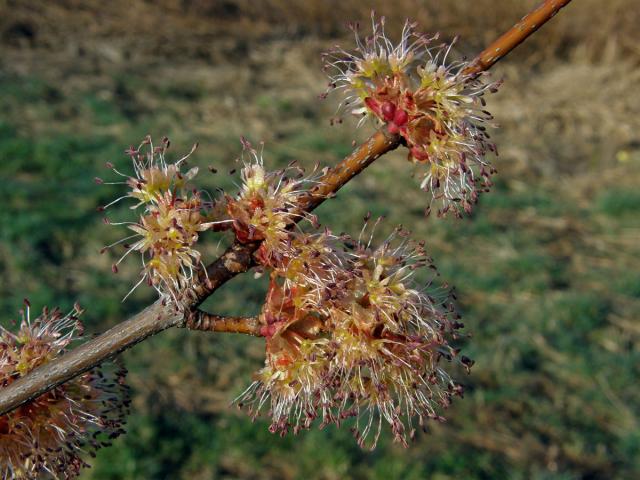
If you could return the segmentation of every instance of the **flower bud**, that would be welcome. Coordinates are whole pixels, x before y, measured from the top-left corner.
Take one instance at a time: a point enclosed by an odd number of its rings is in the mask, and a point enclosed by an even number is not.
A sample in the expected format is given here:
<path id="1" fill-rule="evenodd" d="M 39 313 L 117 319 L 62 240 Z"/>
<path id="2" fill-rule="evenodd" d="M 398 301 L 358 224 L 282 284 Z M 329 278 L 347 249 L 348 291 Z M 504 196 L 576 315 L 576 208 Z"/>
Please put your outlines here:
<path id="1" fill-rule="evenodd" d="M 112 170 L 118 175 L 125 177 L 129 192 L 107 206 L 111 206 L 122 199 L 133 198 L 139 202 L 131 209 L 142 208 L 142 212 L 137 222 L 120 222 L 115 225 L 127 224 L 134 234 L 106 247 L 110 248 L 124 243 L 126 251 L 111 269 L 116 273 L 120 262 L 133 251 L 140 253 L 143 260 L 142 278 L 128 294 L 145 280 L 159 292 L 160 296 L 172 298 L 179 307 L 181 297 L 193 284 L 194 272 L 201 264 L 200 253 L 195 247 L 201 233 L 224 221 L 216 221 L 221 213 L 216 202 L 202 200 L 202 193 L 192 188 L 189 183 L 197 174 L 199 168 L 195 167 L 183 172 L 181 168 L 197 146 L 196 144 L 189 153 L 173 163 L 168 163 L 165 156 L 170 144 L 169 139 L 163 138 L 160 145 L 155 147 L 150 137 L 146 137 L 137 149 L 132 147 L 126 151 L 132 162 L 135 176 L 127 177 L 112 166 Z"/>
<path id="2" fill-rule="evenodd" d="M 310 223 L 314 224 L 314 217 L 299 211 L 300 200 L 307 192 L 314 180 L 313 176 L 304 177 L 301 169 L 292 165 L 280 171 L 267 171 L 264 167 L 262 154 L 253 149 L 247 141 L 243 140 L 244 148 L 250 159 L 241 170 L 242 185 L 239 195 L 234 198 L 227 196 L 227 213 L 231 220 L 237 239 L 242 242 L 262 241 L 258 258 L 265 265 L 277 263 L 289 248 L 290 227 L 302 216 Z"/>

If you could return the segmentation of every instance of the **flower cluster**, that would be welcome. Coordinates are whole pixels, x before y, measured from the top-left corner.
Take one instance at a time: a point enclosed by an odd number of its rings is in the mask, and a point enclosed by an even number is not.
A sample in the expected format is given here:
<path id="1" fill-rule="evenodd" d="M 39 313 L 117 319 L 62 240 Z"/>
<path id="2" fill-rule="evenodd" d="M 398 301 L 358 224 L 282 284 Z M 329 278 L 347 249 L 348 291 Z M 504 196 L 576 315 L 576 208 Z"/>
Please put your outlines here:
<path id="1" fill-rule="evenodd" d="M 113 366 L 96 368 L 75 378 L 11 412 L 0 417 L 0 479 L 38 479 L 46 472 L 56 478 L 74 478 L 87 463 L 82 459 L 88 454 L 93 455 L 98 448 L 109 445 L 111 440 L 121 434 L 129 403 L 127 387 L 124 383 L 125 369 Z M 70 344 L 82 337 L 82 325 L 77 317 L 81 312 L 78 306 L 71 313 L 64 315 L 58 310 L 49 311 L 45 309 L 37 319 L 31 321 L 29 304 L 25 300 L 26 308 L 17 334 L 0 327 L 0 386 L 4 387 L 38 367 L 52 360 L 65 352 Z"/>
<path id="2" fill-rule="evenodd" d="M 353 27 L 356 40 L 356 52 L 348 52 L 338 47 L 325 55 L 325 65 L 330 77 L 330 89 L 342 89 L 346 95 L 341 107 L 350 109 L 356 116 L 371 117 L 386 125 L 389 131 L 401 135 L 409 149 L 409 159 L 416 163 L 425 165 L 421 187 L 432 192 L 432 199 L 440 202 L 440 215 L 450 211 L 457 215 L 470 211 L 480 192 L 488 189 L 491 184 L 490 177 L 494 170 L 485 159 L 487 151 L 496 151 L 495 146 L 490 141 L 484 124 L 491 122 L 492 116 L 485 109 L 484 93 L 497 89 L 497 83 L 485 83 L 479 76 L 466 73 L 467 61 L 448 62 L 453 44 L 430 47 L 437 36 L 429 37 L 415 32 L 415 24 L 405 23 L 399 44 L 394 45 L 385 34 L 384 18 L 377 20 L 372 15 L 372 34 L 365 39 L 361 39 L 357 26 Z"/>
<path id="3" fill-rule="evenodd" d="M 289 231 L 294 224 L 303 218 L 313 221 L 314 217 L 299 210 L 300 199 L 306 194 L 309 187 L 313 182 L 313 176 L 305 177 L 302 169 L 291 164 L 285 169 L 274 171 L 267 171 L 264 166 L 262 153 L 258 152 L 243 138 L 244 153 L 250 157 L 241 170 L 242 185 L 239 193 L 235 198 L 226 196 L 226 209 L 237 239 L 242 242 L 262 241 L 260 253 L 264 263 L 270 263 L 271 258 L 280 256 L 284 250 L 288 250 Z"/>
<path id="4" fill-rule="evenodd" d="M 132 251 L 141 253 L 143 266 L 141 279 L 138 285 L 144 281 L 155 287 L 162 296 L 168 295 L 175 300 L 192 285 L 195 271 L 201 263 L 201 253 L 194 247 L 201 232 L 208 230 L 218 223 L 212 220 L 217 217 L 216 202 L 202 199 L 203 193 L 190 187 L 189 183 L 197 174 L 199 168 L 195 167 L 183 173 L 181 168 L 196 147 L 187 155 L 172 163 L 167 163 L 164 156 L 171 142 L 165 137 L 160 145 L 154 147 L 151 138 L 147 137 L 138 148 L 130 147 L 126 152 L 132 160 L 135 176 L 131 177 L 123 174 L 109 164 L 115 173 L 126 178 L 125 182 L 112 182 L 126 184 L 129 189 L 127 194 L 110 203 L 106 208 L 123 199 L 132 198 L 138 202 L 132 209 L 141 208 L 142 212 L 137 222 L 124 222 L 115 224 L 127 224 L 134 234 L 106 247 L 110 248 L 123 242 L 126 252 L 113 267 L 115 273 L 121 261 Z"/>
<path id="5" fill-rule="evenodd" d="M 356 417 L 354 431 L 360 445 L 376 446 L 383 422 L 388 422 L 396 439 L 404 444 L 414 431 L 413 418 L 417 417 L 421 424 L 426 418 L 442 419 L 437 412 L 438 406 L 446 408 L 454 395 L 462 395 L 462 387 L 452 381 L 439 364 L 442 359 L 452 360 L 459 352 L 448 344 L 459 335 L 457 331 L 462 325 L 447 300 L 439 301 L 417 286 L 413 278 L 416 270 L 434 268 L 420 243 L 411 242 L 406 231 L 398 228 L 380 247 L 372 248 L 371 242 L 336 236 L 327 231 L 310 234 L 298 232 L 291 234 L 290 249 L 279 264 L 272 266 L 269 291 L 260 317 L 262 333 L 266 338 L 266 361 L 256 380 L 239 398 L 240 403 L 248 405 L 253 416 L 266 408 L 272 418 L 271 431 L 284 433 L 310 427 L 316 418 L 322 418 L 322 424 L 339 424 L 349 417 Z"/>
<path id="6" fill-rule="evenodd" d="M 447 298 L 439 300 L 415 284 L 414 274 L 417 270 L 434 268 L 420 243 L 410 240 L 406 231 L 398 229 L 377 248 L 372 247 L 372 235 L 364 242 L 365 228 L 358 239 L 320 229 L 316 218 L 302 208 L 311 186 L 320 181 L 291 164 L 285 169 L 270 171 L 265 168 L 262 154 L 243 139 L 244 156 L 239 193 L 234 196 L 227 195 L 211 209 L 205 220 L 215 219 L 228 225 L 238 242 L 261 242 L 254 257 L 263 271 L 269 272 L 270 285 L 259 319 L 260 333 L 266 340 L 266 360 L 255 381 L 241 397 L 241 403 L 249 405 L 252 414 L 257 415 L 267 407 L 272 420 L 271 431 L 283 433 L 308 428 L 318 418 L 325 424 L 339 424 L 349 417 L 356 417 L 354 431 L 360 444 L 375 446 L 384 421 L 390 425 L 395 438 L 404 444 L 414 431 L 414 419 L 441 418 L 437 410 L 448 406 L 453 396 L 462 394 L 462 388 L 449 377 L 440 364 L 457 356 L 457 351 L 448 343 L 459 336 L 460 323 Z M 175 258 L 178 265 L 189 265 L 188 252 L 192 252 L 204 214 L 195 208 L 169 208 L 176 204 L 184 205 L 200 196 L 195 190 L 190 197 L 175 194 L 175 182 L 187 179 L 177 168 L 162 163 L 154 167 L 152 153 L 144 169 L 136 168 L 138 180 L 127 180 L 131 190 L 127 196 L 136 198 L 147 212 L 132 229 L 142 237 L 129 249 L 154 252 L 145 267 L 161 278 L 174 278 L 177 270 L 167 258 Z M 152 177 L 146 171 L 155 168 L 154 180 L 138 181 Z M 131 153 L 137 160 L 141 154 L 136 150 Z M 185 288 L 179 281 L 174 288 Z M 179 231 L 166 236 L 172 228 Z"/>
<path id="7" fill-rule="evenodd" d="M 181 295 L 191 287 L 200 255 L 195 247 L 200 232 L 221 224 L 230 229 L 239 243 L 260 242 L 254 256 L 261 270 L 269 273 L 270 285 L 259 319 L 259 332 L 266 340 L 266 360 L 254 383 L 239 398 L 255 416 L 267 408 L 272 419 L 271 431 L 283 433 L 308 428 L 318 418 L 323 424 L 338 423 L 355 416 L 354 432 L 361 446 L 376 445 L 384 422 L 390 425 L 395 439 L 405 444 L 415 431 L 414 419 L 442 419 L 437 410 L 448 407 L 453 396 L 462 394 L 462 388 L 445 373 L 442 363 L 458 357 L 458 350 L 449 344 L 459 338 L 461 325 L 448 297 L 430 295 L 428 287 L 419 287 L 413 277 L 418 270 L 435 270 L 422 245 L 411 240 L 407 232 L 399 228 L 377 248 L 372 247 L 372 235 L 364 242 L 365 228 L 357 239 L 320 229 L 316 217 L 303 209 L 313 190 L 322 180 L 313 174 L 307 176 L 295 163 L 277 171 L 266 170 L 262 155 L 243 139 L 244 152 L 239 193 L 234 196 L 226 194 L 217 202 L 203 202 L 201 193 L 186 185 L 195 176 L 195 169 L 181 174 L 183 159 L 168 165 L 163 157 L 169 141 L 155 148 L 148 139 L 137 149 L 130 149 L 136 176 L 125 181 L 130 190 L 123 198 L 134 198 L 144 210 L 138 222 L 129 225 L 137 238 L 127 249 L 143 253 L 144 275 L 163 295 L 167 293 L 180 304 Z M 393 56 L 393 72 L 406 65 Z M 403 47 L 403 52 L 416 52 L 416 45 Z M 464 357 L 459 359 L 467 367 L 472 362 Z"/>

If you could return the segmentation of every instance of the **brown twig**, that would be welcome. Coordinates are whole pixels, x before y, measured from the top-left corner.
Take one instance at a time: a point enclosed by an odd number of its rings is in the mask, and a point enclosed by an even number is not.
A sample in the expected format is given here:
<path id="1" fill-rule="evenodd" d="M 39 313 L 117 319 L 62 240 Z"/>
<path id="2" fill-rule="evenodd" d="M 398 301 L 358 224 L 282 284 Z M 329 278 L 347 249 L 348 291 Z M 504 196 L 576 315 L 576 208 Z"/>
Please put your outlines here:
<path id="1" fill-rule="evenodd" d="M 158 301 L 138 314 L 68 353 L 38 368 L 0 390 L 0 415 L 8 412 L 84 372 L 153 335 L 173 326 L 184 326 L 188 321 L 171 306 Z M 314 209 L 326 199 L 331 197 L 345 184 L 383 154 L 396 148 L 400 143 L 400 137 L 388 133 L 385 129 L 381 129 L 334 168 L 328 171 L 318 184 L 301 203 L 300 208 L 309 211 Z M 193 290 L 193 295 L 183 303 L 187 311 L 197 308 L 207 297 L 228 280 L 252 267 L 254 263 L 253 254 L 260 245 L 256 243 L 243 244 L 236 241 L 223 255 L 207 267 L 206 274 L 202 272 L 198 284 Z M 571 0 L 547 0 L 477 56 L 465 73 L 474 74 L 479 73 L 489 68 L 552 17 Z M 252 320 L 238 318 L 233 321 L 221 322 L 219 329 L 225 327 L 224 331 L 244 333 L 253 331 Z"/>
<path id="2" fill-rule="evenodd" d="M 80 346 L 35 370 L 0 390 L 0 414 L 6 413 L 70 379 L 87 371 L 124 350 L 157 333 L 176 324 L 182 317 L 177 315 L 174 310 L 165 306 L 158 300 L 153 304 L 129 319 L 115 326 L 102 335 L 86 342 Z"/>
<path id="3" fill-rule="evenodd" d="M 186 328 L 193 330 L 212 332 L 237 333 L 245 334 L 255 336 L 262 336 L 260 332 L 260 325 L 257 317 L 240 317 L 222 316 L 208 313 L 198 309 L 193 312 L 188 318 L 185 324 Z"/>
<path id="4" fill-rule="evenodd" d="M 564 7 L 572 1 L 570 0 L 545 0 L 533 10 L 525 16 L 511 28 L 482 51 L 464 71 L 465 74 L 475 75 L 487 70 L 505 56 L 548 21 L 554 16 Z"/>

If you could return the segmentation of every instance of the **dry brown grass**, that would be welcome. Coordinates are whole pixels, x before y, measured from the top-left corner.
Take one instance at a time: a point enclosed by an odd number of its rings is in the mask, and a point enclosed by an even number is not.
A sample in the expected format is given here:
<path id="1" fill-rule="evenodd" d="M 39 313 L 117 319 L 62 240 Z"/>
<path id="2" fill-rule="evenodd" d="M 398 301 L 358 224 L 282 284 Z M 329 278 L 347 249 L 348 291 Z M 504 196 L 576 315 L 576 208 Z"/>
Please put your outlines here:
<path id="1" fill-rule="evenodd" d="M 342 37 L 348 20 L 368 21 L 371 9 L 387 17 L 392 30 L 398 28 L 407 16 L 419 22 L 424 30 L 441 31 L 448 36 L 461 35 L 468 49 L 473 52 L 494 38 L 535 5 L 539 0 L 467 0 L 463 1 L 397 0 L 393 2 L 358 0 L 351 1 L 223 0 L 216 1 L 198 0 L 161 0 L 154 2 L 115 0 L 110 2 L 71 0 L 55 2 L 19 2 L 4 0 L 0 4 L 0 29 L 5 45 L 39 47 L 53 51 L 73 52 L 73 48 L 92 40 L 99 43 L 107 38 L 114 51 L 125 46 L 132 57 L 142 52 L 169 58 L 199 57 L 206 59 L 214 52 L 245 47 L 247 42 L 277 37 L 298 38 L 306 36 Z M 608 49 L 615 48 L 620 56 L 637 62 L 640 57 L 639 37 L 640 11 L 635 0 L 578 0 L 570 5 L 563 14 L 548 25 L 513 56 L 536 64 L 552 57 L 565 58 L 576 48 L 592 60 L 600 58 Z M 235 60 L 242 61 L 242 53 L 238 50 Z"/>

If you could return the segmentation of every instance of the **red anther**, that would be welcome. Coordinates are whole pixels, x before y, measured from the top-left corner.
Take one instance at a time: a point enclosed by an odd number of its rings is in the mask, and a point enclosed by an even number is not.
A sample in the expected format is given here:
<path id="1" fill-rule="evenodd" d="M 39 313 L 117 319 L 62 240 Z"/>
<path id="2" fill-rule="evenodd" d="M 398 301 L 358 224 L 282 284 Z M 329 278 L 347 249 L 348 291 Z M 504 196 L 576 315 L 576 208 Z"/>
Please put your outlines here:
<path id="1" fill-rule="evenodd" d="M 383 116 L 386 121 L 391 121 L 394 119 L 394 115 L 396 112 L 396 106 L 392 103 L 387 101 L 382 104 L 381 111 Z"/>
<path id="2" fill-rule="evenodd" d="M 399 132 L 399 127 L 394 123 L 392 122 L 388 124 L 388 131 L 392 134 L 400 133 Z"/>
<path id="3" fill-rule="evenodd" d="M 393 123 L 400 127 L 406 124 L 408 120 L 408 115 L 406 111 L 401 109 L 397 109 L 393 117 Z"/>

